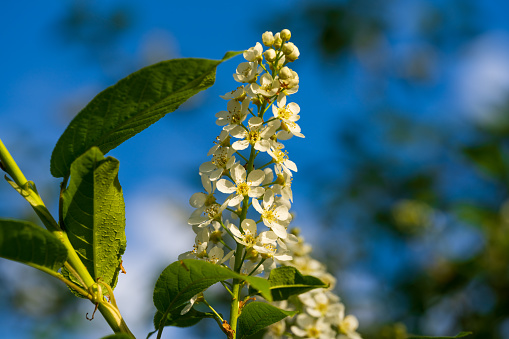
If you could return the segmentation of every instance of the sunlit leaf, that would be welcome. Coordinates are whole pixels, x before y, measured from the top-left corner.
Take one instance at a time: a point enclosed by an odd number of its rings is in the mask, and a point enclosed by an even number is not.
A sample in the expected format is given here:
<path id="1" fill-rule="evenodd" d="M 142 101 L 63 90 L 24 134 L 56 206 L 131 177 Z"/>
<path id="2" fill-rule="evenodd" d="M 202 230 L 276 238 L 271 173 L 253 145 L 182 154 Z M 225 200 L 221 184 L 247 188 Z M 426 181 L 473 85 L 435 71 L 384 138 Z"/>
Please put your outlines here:
<path id="1" fill-rule="evenodd" d="M 180 105 L 199 92 L 211 86 L 215 81 L 216 67 L 222 62 L 242 52 L 228 52 L 222 60 L 196 59 L 192 58 L 168 60 L 144 68 L 131 74 L 97 95 L 71 122 L 58 141 L 53 151 L 51 159 L 51 174 L 56 177 L 63 177 L 68 176 L 72 162 L 92 146 L 97 146 L 105 154 L 125 141 L 148 127 L 169 113 L 175 111 Z"/>

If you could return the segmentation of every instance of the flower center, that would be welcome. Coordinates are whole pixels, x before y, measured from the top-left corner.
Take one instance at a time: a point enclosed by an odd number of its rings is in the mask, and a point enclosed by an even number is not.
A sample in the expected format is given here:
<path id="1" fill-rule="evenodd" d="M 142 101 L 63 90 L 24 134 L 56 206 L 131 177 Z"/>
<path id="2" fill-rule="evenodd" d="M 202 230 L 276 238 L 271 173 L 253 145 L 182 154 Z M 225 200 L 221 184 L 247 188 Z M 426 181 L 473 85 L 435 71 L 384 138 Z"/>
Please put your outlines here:
<path id="1" fill-rule="evenodd" d="M 260 132 L 255 130 L 253 130 L 249 132 L 247 136 L 247 140 L 253 145 L 257 142 L 261 140 Z"/>
<path id="2" fill-rule="evenodd" d="M 237 187 L 237 194 L 244 196 L 248 195 L 250 188 L 247 184 L 248 183 L 239 183 Z"/>
<path id="3" fill-rule="evenodd" d="M 207 208 L 205 209 L 204 214 L 208 216 L 211 220 L 215 219 L 219 214 L 220 205 L 216 203 L 214 203 Z"/>
<path id="4" fill-rule="evenodd" d="M 288 108 L 287 110 L 287 106 L 283 106 L 285 107 L 278 108 L 278 117 L 283 120 L 286 120 L 290 118 L 293 114 Z"/>

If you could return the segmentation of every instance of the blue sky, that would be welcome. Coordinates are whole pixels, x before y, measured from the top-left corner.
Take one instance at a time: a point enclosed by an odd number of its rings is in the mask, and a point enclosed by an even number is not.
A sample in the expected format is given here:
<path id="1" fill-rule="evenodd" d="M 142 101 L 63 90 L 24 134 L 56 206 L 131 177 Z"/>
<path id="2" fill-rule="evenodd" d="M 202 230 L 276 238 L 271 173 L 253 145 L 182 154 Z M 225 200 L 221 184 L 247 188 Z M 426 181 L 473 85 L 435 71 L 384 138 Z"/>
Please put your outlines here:
<path id="1" fill-rule="evenodd" d="M 114 43 L 112 56 L 119 56 L 118 62 L 101 63 L 95 54 L 82 46 L 63 42 L 57 24 L 69 9 L 69 4 L 61 2 L 8 2 L 2 8 L 0 42 L 2 47 L 0 78 L 0 136 L 28 177 L 43 187 L 53 187 L 53 194 L 57 193 L 58 181 L 49 175 L 49 159 L 54 145 L 74 114 L 100 91 L 136 69 L 156 61 L 153 57 L 197 57 L 220 59 L 227 50 L 243 50 L 255 45 L 265 30 L 277 31 L 285 27 L 263 27 L 281 12 L 285 14 L 304 5 L 304 1 L 259 1 L 255 3 L 192 1 L 170 4 L 166 1 L 112 1 L 105 3 L 93 1 L 94 8 L 102 8 L 102 14 L 123 3 L 133 15 L 133 25 Z M 301 125 L 306 139 L 291 140 L 286 147 L 299 168 L 293 183 L 296 221 L 311 241 L 319 244 L 321 233 L 316 225 L 320 209 L 312 197 L 317 177 L 337 177 L 340 181 L 345 171 L 340 165 L 342 154 L 337 151 L 337 130 L 344 127 L 350 117 L 362 118 L 370 125 L 370 112 L 388 95 L 399 108 L 419 112 L 413 119 L 439 126 L 466 127 L 465 121 L 488 119 L 484 108 L 497 102 L 509 87 L 509 38 L 505 11 L 498 6 L 483 4 L 478 18 L 484 33 L 465 45 L 462 50 L 442 51 L 433 56 L 441 61 L 434 71 L 434 86 L 424 86 L 412 94 L 397 83 L 387 83 L 383 94 L 367 102 L 363 94 L 370 83 L 359 64 L 370 60 L 352 57 L 347 68 L 335 69 L 335 60 L 324 62 L 314 53 L 306 53 L 306 48 L 312 48 L 314 37 L 294 35 L 293 39 L 301 51 L 301 57 L 294 66 L 300 77 L 300 90 L 291 98 L 301 106 Z M 163 267 L 192 246 L 194 234 L 186 225 L 187 214 L 192 211 L 187 202 L 192 193 L 201 189 L 197 167 L 207 159 L 206 154 L 213 140 L 220 130 L 215 124 L 214 114 L 227 106 L 219 96 L 237 87 L 231 76 L 240 60 L 240 56 L 219 66 L 216 84 L 183 107 L 111 152 L 121 162 L 120 177 L 127 205 L 127 251 L 124 258 L 128 275 L 122 278 L 117 288 L 120 307 L 138 335 L 145 335 L 147 323 L 139 319 L 139 310 L 151 306 L 150 285 Z M 427 50 L 427 46 L 415 37 L 410 13 L 427 7 L 424 1 L 401 1 L 388 16 L 394 16 L 396 24 L 386 42 L 387 55 L 367 56 L 374 61 L 401 56 L 417 47 Z M 16 217 L 26 209 L 25 203 L 5 184 L 0 186 L 1 216 Z M 369 290 L 372 280 L 356 278 L 348 271 L 345 280 Z M 2 328 L 19 330 L 18 324 L 10 324 L 7 314 L 0 322 Z M 102 327 L 86 337 L 108 334 L 108 328 Z M 43 197 L 54 210 L 57 197 L 53 196 Z M 11 272 L 20 272 L 16 264 L 2 264 Z M 90 312 L 90 305 L 83 302 L 84 312 Z M 93 331 L 99 320 L 88 327 Z M 143 292 L 133 297 L 132 290 Z M 439 115 L 444 111 L 451 112 L 448 116 Z M 332 155 L 336 162 L 327 161 Z M 426 162 L 426 153 L 420 160 Z"/>

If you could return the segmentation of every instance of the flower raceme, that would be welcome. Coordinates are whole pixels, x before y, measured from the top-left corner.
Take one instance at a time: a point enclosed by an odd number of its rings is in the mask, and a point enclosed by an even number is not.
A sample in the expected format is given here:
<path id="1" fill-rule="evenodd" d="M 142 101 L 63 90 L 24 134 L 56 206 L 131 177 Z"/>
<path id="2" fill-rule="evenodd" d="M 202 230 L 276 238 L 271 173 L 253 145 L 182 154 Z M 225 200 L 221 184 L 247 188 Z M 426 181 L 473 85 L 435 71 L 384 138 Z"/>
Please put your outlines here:
<path id="1" fill-rule="evenodd" d="M 226 109 L 216 113 L 216 124 L 222 129 L 213 146 L 208 153 L 212 158 L 201 165 L 199 171 L 205 192 L 194 193 L 189 201 L 194 210 L 188 221 L 196 235 L 194 249 L 181 255 L 179 259 L 192 258 L 223 266 L 242 274 L 268 276 L 271 270 L 282 265 L 298 266 L 304 260 L 298 237 L 291 233 L 289 226 L 293 218 L 290 212 L 293 197 L 291 186 L 293 173 L 297 171 L 297 166 L 290 158 L 281 141 L 294 137 L 305 138 L 297 122 L 300 118 L 300 106 L 286 97 L 299 92 L 299 75 L 288 66 L 300 57 L 299 49 L 290 41 L 291 33 L 286 29 L 278 33 L 265 32 L 262 36 L 263 45 L 258 42 L 243 53 L 244 61 L 239 64 L 232 78 L 241 85 L 220 97 L 227 100 Z M 351 317 L 338 319 L 330 314 L 337 310 L 343 310 L 338 298 L 331 297 L 332 291 L 303 295 L 301 300 L 303 313 L 289 323 L 280 322 L 267 332 L 273 338 L 284 327 L 296 337 L 329 338 L 341 335 L 357 339 L 356 324 Z M 194 296 L 183 313 L 187 312 L 198 302 Z M 330 282 L 334 277 L 323 274 L 318 278 L 327 277 Z"/>

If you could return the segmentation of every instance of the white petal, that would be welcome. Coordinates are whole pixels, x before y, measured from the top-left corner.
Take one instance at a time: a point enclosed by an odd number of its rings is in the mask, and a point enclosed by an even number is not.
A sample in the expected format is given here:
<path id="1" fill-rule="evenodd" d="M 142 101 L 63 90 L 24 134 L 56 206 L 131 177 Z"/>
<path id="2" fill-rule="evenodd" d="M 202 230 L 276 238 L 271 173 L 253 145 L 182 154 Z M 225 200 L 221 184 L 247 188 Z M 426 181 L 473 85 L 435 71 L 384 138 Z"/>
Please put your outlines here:
<path id="1" fill-rule="evenodd" d="M 216 169 L 217 167 L 210 161 L 200 164 L 199 171 L 203 173 L 204 172 L 210 172 Z"/>
<path id="2" fill-rule="evenodd" d="M 256 186 L 260 185 L 263 181 L 265 177 L 265 175 L 264 171 L 258 169 L 250 172 L 247 179 L 247 182 L 249 186 Z"/>
<path id="3" fill-rule="evenodd" d="M 209 178 L 211 181 L 215 181 L 220 178 L 223 172 L 223 169 L 221 168 L 217 168 L 209 174 Z"/>
<path id="4" fill-rule="evenodd" d="M 257 142 L 256 142 L 254 146 L 255 149 L 261 152 L 265 152 L 270 148 L 270 144 L 268 140 L 261 140 Z"/>
<path id="5" fill-rule="evenodd" d="M 245 182 L 246 178 L 246 171 L 244 167 L 242 165 L 238 164 L 231 168 L 230 172 L 233 179 L 237 184 L 240 183 Z"/>
<path id="6" fill-rule="evenodd" d="M 234 206 L 238 204 L 242 201 L 244 197 L 241 195 L 236 195 L 229 201 L 228 206 Z"/>
<path id="7" fill-rule="evenodd" d="M 274 213 L 276 216 L 278 220 L 287 220 L 289 216 L 289 214 L 288 210 L 286 206 L 278 206 L 274 211 Z"/>
<path id="8" fill-rule="evenodd" d="M 246 149 L 249 145 L 249 141 L 245 140 L 241 140 L 237 141 L 232 144 L 232 148 L 236 150 L 242 150 Z"/>
<path id="9" fill-rule="evenodd" d="M 290 160 L 286 160 L 284 163 L 285 166 L 289 169 L 295 172 L 297 172 L 297 168 L 296 164 L 292 161 Z"/>
<path id="10" fill-rule="evenodd" d="M 272 190 L 271 189 L 267 189 L 265 193 L 263 199 L 263 206 L 266 210 L 267 209 L 273 204 L 274 200 L 274 195 Z"/>
<path id="11" fill-rule="evenodd" d="M 244 232 L 245 233 L 249 232 L 250 234 L 255 235 L 257 232 L 257 225 L 255 221 L 251 219 L 245 219 L 242 223 L 241 225 Z"/>
<path id="12" fill-rule="evenodd" d="M 263 124 L 263 119 L 259 117 L 253 117 L 251 118 L 250 118 L 248 123 L 250 127 L 254 127 L 259 126 Z"/>
<path id="13" fill-rule="evenodd" d="M 248 194 L 248 196 L 252 198 L 256 198 L 260 197 L 264 194 L 265 190 L 263 187 L 253 187 L 255 188 L 251 188 Z"/>
<path id="14" fill-rule="evenodd" d="M 229 194 L 234 192 L 236 191 L 236 187 L 233 183 L 228 180 L 224 179 L 220 179 L 217 183 L 217 188 L 220 192 Z"/>
<path id="15" fill-rule="evenodd" d="M 209 194 L 212 193 L 213 188 L 210 180 L 208 176 L 206 175 L 201 175 L 201 180 L 202 184 L 205 189 Z"/>
<path id="16" fill-rule="evenodd" d="M 261 206 L 260 205 L 259 201 L 256 199 L 252 199 L 252 204 L 256 211 L 261 214 L 264 212 Z"/>
<path id="17" fill-rule="evenodd" d="M 271 228 L 274 233 L 280 238 L 285 239 L 287 238 L 287 233 L 285 228 L 279 224 L 273 223 Z"/>
<path id="18" fill-rule="evenodd" d="M 190 199 L 189 202 L 192 207 L 197 208 L 202 207 L 205 203 L 207 195 L 201 192 L 199 192 L 193 194 Z"/>

